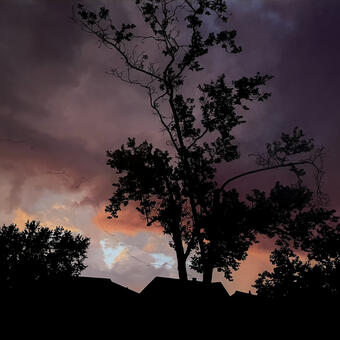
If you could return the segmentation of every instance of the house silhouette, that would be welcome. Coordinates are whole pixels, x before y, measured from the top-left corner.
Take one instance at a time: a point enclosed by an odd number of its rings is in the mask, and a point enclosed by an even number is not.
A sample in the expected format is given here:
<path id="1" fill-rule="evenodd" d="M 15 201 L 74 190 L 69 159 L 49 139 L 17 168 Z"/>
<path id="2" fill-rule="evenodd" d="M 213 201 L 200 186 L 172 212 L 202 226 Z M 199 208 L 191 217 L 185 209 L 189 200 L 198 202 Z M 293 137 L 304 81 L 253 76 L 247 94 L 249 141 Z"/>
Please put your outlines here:
<path id="1" fill-rule="evenodd" d="M 184 327 L 192 336 L 199 335 L 205 330 L 215 330 L 224 336 L 226 329 L 235 329 L 242 335 L 253 335 L 254 328 L 249 327 L 250 321 L 258 327 L 262 324 L 266 325 L 276 322 L 282 322 L 286 310 L 282 304 L 266 304 L 255 295 L 238 291 L 230 296 L 220 281 L 207 284 L 196 280 L 184 281 L 172 278 L 156 277 L 139 293 L 113 282 L 107 278 L 81 277 L 46 281 L 39 281 L 18 289 L 2 289 L 1 294 L 1 310 L 8 316 L 22 315 L 35 327 L 50 325 L 49 335 L 57 328 L 69 334 L 70 325 L 77 335 L 81 329 L 85 333 L 89 326 L 103 327 L 106 335 L 112 335 L 115 331 L 124 329 L 128 335 L 132 332 L 140 335 L 143 326 L 149 330 L 161 327 L 163 333 L 174 331 L 181 331 Z M 292 306 L 288 313 L 290 320 L 295 320 L 292 316 Z M 130 327 L 125 328 L 128 323 Z"/>
<path id="2" fill-rule="evenodd" d="M 129 308 L 134 308 L 137 304 L 139 293 L 113 282 L 107 278 L 81 277 L 70 277 L 50 280 L 38 280 L 26 282 L 24 280 L 18 287 L 14 288 L 2 289 L 0 296 L 2 306 L 6 309 L 20 310 L 25 309 L 28 313 L 32 312 L 40 314 L 42 310 L 50 312 L 60 310 L 72 317 L 83 314 L 86 310 L 94 318 L 104 317 L 105 314 L 110 308 L 112 316 L 117 309 L 117 312 Z"/>
<path id="3" fill-rule="evenodd" d="M 257 297 L 258 296 L 253 294 L 249 291 L 248 293 L 236 290 L 231 296 L 231 299 L 235 301 L 242 302 L 247 302 L 254 301 L 259 298 Z"/>
<path id="4" fill-rule="evenodd" d="M 80 276 L 61 279 L 44 280 L 27 283 L 23 282 L 20 289 L 9 289 L 9 291 L 2 291 L 2 304 L 14 310 L 26 310 L 26 313 L 32 313 L 40 314 L 45 311 L 58 315 L 57 311 L 62 310 L 64 315 L 71 319 L 76 317 L 90 318 L 99 322 L 123 319 L 127 316 L 133 319 L 147 319 L 151 314 L 154 319 L 159 318 L 159 322 L 166 316 L 172 318 L 174 314 L 184 319 L 196 311 L 200 311 L 200 317 L 212 317 L 216 320 L 227 316 L 232 317 L 239 308 L 238 307 L 250 305 L 256 300 L 256 296 L 237 291 L 231 297 L 221 282 L 205 283 L 201 281 L 193 280 L 184 281 L 174 278 L 156 277 L 139 293 L 113 282 L 108 278 L 86 277 Z"/>
<path id="5" fill-rule="evenodd" d="M 214 301 L 220 301 L 228 299 L 229 295 L 221 282 L 216 282 L 208 284 L 197 280 L 191 280 L 185 281 L 173 278 L 156 277 L 141 291 L 140 295 L 143 300 L 147 299 L 154 302 L 182 300 L 194 302 L 207 303 Z"/>
<path id="6" fill-rule="evenodd" d="M 113 282 L 108 278 L 84 277 L 73 277 L 63 280 L 56 281 L 50 284 L 54 287 L 58 286 L 62 291 L 66 291 L 70 293 L 86 293 L 94 297 L 101 297 L 125 299 L 133 299 L 138 297 L 138 293 L 125 287 Z"/>

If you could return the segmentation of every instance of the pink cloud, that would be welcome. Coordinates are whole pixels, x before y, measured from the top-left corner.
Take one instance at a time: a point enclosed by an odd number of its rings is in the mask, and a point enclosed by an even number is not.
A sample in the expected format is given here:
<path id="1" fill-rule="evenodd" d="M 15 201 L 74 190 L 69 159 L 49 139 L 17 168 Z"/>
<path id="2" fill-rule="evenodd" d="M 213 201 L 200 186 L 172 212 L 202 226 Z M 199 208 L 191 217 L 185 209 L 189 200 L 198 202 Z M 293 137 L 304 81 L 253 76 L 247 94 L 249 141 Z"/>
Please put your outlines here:
<path id="1" fill-rule="evenodd" d="M 105 206 L 102 205 L 97 214 L 93 217 L 92 221 L 98 228 L 103 230 L 109 233 L 122 233 L 131 236 L 136 236 L 138 233 L 143 232 L 162 233 L 162 229 L 155 226 L 147 227 L 145 221 L 141 217 L 138 211 L 131 205 L 121 211 L 118 215 L 119 216 L 116 220 L 115 218 L 109 219 L 107 217 L 108 215 L 105 211 Z"/>

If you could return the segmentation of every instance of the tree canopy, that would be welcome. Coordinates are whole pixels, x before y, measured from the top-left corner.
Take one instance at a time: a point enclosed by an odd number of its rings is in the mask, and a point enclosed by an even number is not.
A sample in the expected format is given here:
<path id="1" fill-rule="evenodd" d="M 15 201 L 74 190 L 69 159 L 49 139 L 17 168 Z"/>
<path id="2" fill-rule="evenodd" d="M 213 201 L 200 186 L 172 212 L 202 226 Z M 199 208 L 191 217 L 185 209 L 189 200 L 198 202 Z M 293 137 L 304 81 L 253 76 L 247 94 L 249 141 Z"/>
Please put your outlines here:
<path id="1" fill-rule="evenodd" d="M 5 287 L 14 288 L 22 285 L 28 282 L 39 280 L 56 279 L 57 278 L 61 279 L 79 275 L 87 267 L 84 263 L 89 242 L 89 238 L 79 235 L 73 235 L 70 231 L 66 230 L 62 227 L 57 227 L 53 229 L 40 226 L 40 223 L 35 221 L 27 221 L 23 230 L 20 230 L 15 224 L 3 225 L 0 229 L 0 284 Z"/>
<path id="2" fill-rule="evenodd" d="M 143 28 L 131 23 L 114 23 L 107 8 L 102 7 L 95 11 L 81 4 L 74 8 L 73 18 L 85 31 L 95 36 L 103 46 L 118 54 L 124 63 L 124 69 L 112 68 L 111 74 L 132 85 L 138 86 L 145 90 L 152 112 L 159 121 L 168 148 L 164 150 L 154 147 L 148 140 L 138 144 L 133 137 L 122 148 L 107 152 L 108 164 L 115 172 L 114 191 L 106 210 L 113 218 L 119 218 L 119 211 L 132 201 L 137 202 L 137 210 L 145 217 L 147 225 L 158 224 L 172 237 L 171 246 L 176 250 L 179 278 L 187 280 L 186 261 L 192 256 L 191 267 L 202 273 L 204 282 L 211 282 L 214 268 L 224 272 L 227 279 L 232 279 L 232 273 L 246 257 L 249 247 L 255 242 L 259 233 L 284 239 L 291 237 L 300 237 L 299 232 L 308 234 L 314 225 L 312 220 L 306 228 L 294 216 L 305 208 L 309 219 L 317 218 L 311 205 L 316 197 L 321 198 L 320 182 L 323 172 L 322 165 L 323 149 L 315 146 L 313 140 L 305 137 L 301 129 L 296 128 L 290 133 L 282 133 L 279 140 L 267 144 L 265 152 L 256 155 L 256 167 L 232 177 L 225 175 L 222 181 L 216 180 L 217 166 L 226 170 L 229 164 L 241 157 L 239 146 L 234 135 L 235 128 L 247 122 L 244 115 L 250 110 L 250 102 L 262 102 L 270 98 L 270 93 L 262 89 L 273 76 L 258 72 L 251 76 L 243 76 L 237 79 L 230 79 L 223 73 L 215 79 L 198 84 L 192 84 L 190 74 L 203 71 L 205 67 L 202 57 L 218 46 L 227 55 L 240 53 L 242 49 L 236 42 L 237 31 L 228 27 L 229 11 L 225 0 L 178 1 L 166 0 L 136 0 L 136 12 L 140 14 L 144 23 Z M 262 191 L 255 190 L 242 201 L 234 185 L 238 178 L 286 167 L 296 175 L 296 183 L 287 187 L 277 183 L 267 199 Z M 317 186 L 315 197 L 302 185 L 307 170 L 315 175 Z M 197 88 L 199 95 L 185 96 L 189 88 Z M 294 232 L 289 230 L 294 225 L 302 230 Z M 208 23 L 213 20 L 215 24 L 213 30 Z"/>
<path id="3" fill-rule="evenodd" d="M 322 218 L 322 221 L 315 229 L 312 236 L 304 240 L 302 246 L 303 252 L 300 256 L 294 251 L 294 247 L 287 242 L 281 242 L 279 247 L 272 252 L 270 259 L 274 267 L 272 272 L 266 271 L 260 274 L 254 285 L 257 290 L 258 295 L 266 298 L 270 300 L 281 300 L 285 298 L 291 299 L 309 299 L 316 302 L 319 299 L 328 299 L 340 298 L 340 225 L 335 223 L 339 220 L 333 213 L 327 213 L 328 218 Z"/>

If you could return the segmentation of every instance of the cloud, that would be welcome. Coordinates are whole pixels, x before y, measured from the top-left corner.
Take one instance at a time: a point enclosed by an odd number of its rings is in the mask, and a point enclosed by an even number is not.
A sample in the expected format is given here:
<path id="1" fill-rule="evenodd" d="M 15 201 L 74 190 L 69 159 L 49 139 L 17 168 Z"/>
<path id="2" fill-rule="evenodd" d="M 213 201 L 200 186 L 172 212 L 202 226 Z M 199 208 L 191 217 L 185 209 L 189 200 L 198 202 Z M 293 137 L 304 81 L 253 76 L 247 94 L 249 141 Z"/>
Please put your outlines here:
<path id="1" fill-rule="evenodd" d="M 58 191 L 70 192 L 88 188 L 88 193 L 80 203 L 97 206 L 109 197 L 113 177 L 106 164 L 105 153 L 107 149 L 117 147 L 126 141 L 128 136 L 133 135 L 140 139 L 158 136 L 159 127 L 153 118 L 144 97 L 144 92 L 130 87 L 104 73 L 120 59 L 116 56 L 112 58 L 112 53 L 98 48 L 98 43 L 70 20 L 72 2 L 65 0 L 60 0 L 57 4 L 46 1 L 27 2 L 20 4 L 14 1 L 2 1 L 0 7 L 0 61 L 3 66 L 1 75 L 0 92 L 0 176 L 7 178 L 11 188 L 4 208 L 9 211 L 18 207 L 21 203 L 22 189 L 30 178 L 40 177 L 42 187 L 48 187 Z M 115 4 L 119 9 L 119 19 L 124 20 L 128 14 L 124 6 Z M 154 129 L 151 134 L 149 128 Z M 145 117 L 150 117 L 149 122 Z"/>
<path id="2" fill-rule="evenodd" d="M 168 269 L 172 269 L 175 263 L 175 262 L 174 258 L 166 255 L 162 253 L 153 253 L 150 255 L 154 258 L 154 262 L 150 263 L 156 268 L 160 268 L 164 266 Z"/>
<path id="3" fill-rule="evenodd" d="M 117 247 L 113 248 L 108 246 L 107 243 L 107 239 L 105 239 L 100 241 L 100 243 L 103 253 L 105 265 L 109 268 L 107 269 L 111 269 L 115 261 L 119 261 L 122 257 L 123 253 L 126 249 L 123 245 L 119 244 Z"/>
<path id="4" fill-rule="evenodd" d="M 19 208 L 15 210 L 15 215 L 13 219 L 13 223 L 16 224 L 19 229 L 24 229 L 24 227 L 27 221 L 30 220 L 30 221 L 35 220 L 34 216 L 30 215 L 21 209 Z"/>
<path id="5" fill-rule="evenodd" d="M 109 233 L 122 233 L 131 236 L 136 236 L 138 233 L 143 232 L 162 233 L 162 229 L 158 227 L 153 226 L 149 227 L 146 226 L 146 222 L 141 217 L 138 211 L 134 207 L 133 205 L 129 205 L 120 212 L 117 219 L 114 218 L 110 219 L 107 218 L 108 215 L 105 211 L 105 206 L 101 206 L 97 214 L 93 218 L 93 222 L 98 228 L 103 230 Z"/>
<path id="6" fill-rule="evenodd" d="M 149 233 L 147 240 L 143 248 L 144 251 L 148 253 L 153 253 L 164 252 L 165 245 L 166 246 L 167 246 L 166 242 L 167 240 L 164 242 L 160 242 L 160 238 L 165 239 L 165 235 L 162 235 L 158 233 L 156 234 Z"/>
<path id="7" fill-rule="evenodd" d="M 52 229 L 57 226 L 61 226 L 65 229 L 69 230 L 75 233 L 82 232 L 79 228 L 73 225 L 70 220 L 67 216 L 63 216 L 58 218 L 56 215 L 48 217 L 49 213 L 48 211 L 39 212 L 34 214 L 30 214 L 26 212 L 20 208 L 19 208 L 14 211 L 13 223 L 16 224 L 19 229 L 24 229 L 26 222 L 36 220 L 34 221 L 40 222 L 40 226 L 47 227 Z"/>
<path id="8" fill-rule="evenodd" d="M 248 255 L 246 260 L 241 263 L 240 267 L 237 271 L 233 273 L 233 281 L 226 281 L 224 277 L 223 273 L 214 272 L 213 281 L 222 281 L 229 294 L 233 294 L 237 290 L 243 291 L 247 292 L 249 290 L 253 293 L 255 293 L 255 289 L 251 287 L 255 282 L 258 277 L 258 274 L 266 270 L 271 270 L 273 267 L 269 260 L 270 250 L 265 248 L 263 248 L 261 244 L 257 244 L 250 248 Z"/>
<path id="9" fill-rule="evenodd" d="M 149 254 L 140 248 L 126 244 L 124 244 L 122 249 L 114 245 L 116 243 L 105 239 L 101 244 L 105 243 L 105 250 L 106 254 L 103 253 L 103 248 L 91 247 L 88 260 L 88 267 L 83 273 L 83 275 L 88 276 L 107 277 L 117 283 L 139 292 L 156 276 L 173 277 L 177 277 L 177 273 L 176 269 L 168 265 L 170 261 L 171 257 L 163 254 L 161 259 L 159 254 L 156 254 L 157 259 L 151 254 Z M 165 258 L 167 261 L 163 262 Z"/>
<path id="10" fill-rule="evenodd" d="M 70 1 L 59 1 L 58 5 L 44 1 L 27 2 L 22 5 L 12 1 L 4 1 L 1 5 L 1 50 L 0 59 L 3 66 L 0 107 L 1 124 L 0 131 L 1 174 L 9 179 L 12 189 L 7 201 L 9 208 L 15 208 L 20 202 L 21 190 L 28 178 L 50 173 L 49 179 L 44 180 L 43 185 L 70 191 L 86 186 L 89 191 L 80 204 L 89 204 L 97 207 L 110 196 L 112 175 L 106 165 L 105 149 L 118 147 L 129 136 L 136 136 L 140 139 L 146 138 L 160 142 L 162 138 L 157 121 L 151 114 L 143 91 L 108 76 L 105 71 L 118 62 L 117 56 L 104 49 L 98 49 L 95 39 L 81 31 L 68 17 L 72 14 Z M 339 50 L 336 43 L 339 29 L 337 24 L 338 2 L 331 0 L 324 2 L 302 0 L 298 3 L 291 1 L 230 1 L 232 14 L 230 25 L 238 30 L 240 43 L 244 48 L 244 52 L 237 56 L 225 56 L 214 51 L 206 61 L 210 69 L 199 75 L 198 81 L 206 77 L 210 80 L 212 74 L 226 72 L 229 79 L 259 71 L 276 75 L 270 86 L 273 92 L 273 99 L 246 115 L 247 123 L 237 131 L 243 156 L 250 152 L 262 151 L 265 143 L 278 136 L 281 131 L 299 125 L 329 147 L 331 154 L 329 164 L 331 177 L 336 176 L 337 161 L 335 156 L 339 140 L 336 128 L 339 124 L 339 115 L 333 114 L 337 109 L 337 94 Z M 116 3 L 112 15 L 119 21 L 135 21 L 135 15 L 129 6 Z M 251 160 L 240 163 L 240 167 L 249 168 Z M 329 189 L 335 198 L 334 185 Z M 324 120 L 324 109 L 329 113 Z M 18 18 L 14 26 L 12 17 Z M 18 43 L 17 36 L 23 37 Z"/>

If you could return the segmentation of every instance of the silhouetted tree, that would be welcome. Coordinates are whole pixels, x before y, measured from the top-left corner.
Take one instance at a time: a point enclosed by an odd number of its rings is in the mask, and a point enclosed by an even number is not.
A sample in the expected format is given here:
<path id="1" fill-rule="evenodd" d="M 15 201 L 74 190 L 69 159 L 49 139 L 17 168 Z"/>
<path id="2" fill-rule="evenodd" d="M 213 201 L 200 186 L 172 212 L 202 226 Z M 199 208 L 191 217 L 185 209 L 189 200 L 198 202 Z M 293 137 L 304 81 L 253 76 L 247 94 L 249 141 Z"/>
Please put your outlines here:
<path id="1" fill-rule="evenodd" d="M 279 239 L 275 242 L 279 247 L 272 252 L 270 259 L 274 267 L 273 272 L 265 271 L 260 274 L 254 285 L 257 290 L 258 295 L 271 299 L 293 298 L 295 299 L 308 298 L 312 301 L 316 301 L 319 297 L 340 297 L 340 224 L 337 224 L 339 218 L 334 215 L 335 210 L 315 209 L 296 212 L 296 217 L 292 220 L 290 228 L 290 235 L 283 233 L 285 237 Z M 305 260 L 301 259 L 294 251 L 294 248 L 303 252 Z"/>
<path id="2" fill-rule="evenodd" d="M 4 287 L 14 288 L 22 285 L 28 282 L 33 282 L 37 280 L 41 280 L 61 278 L 67 278 L 73 276 L 79 276 L 82 271 L 87 267 L 84 262 L 89 244 L 89 238 L 78 235 L 73 235 L 70 231 L 66 230 L 62 227 L 57 227 L 54 229 L 40 226 L 39 222 L 33 221 L 27 221 L 25 228 L 21 231 L 13 224 L 8 226 L 4 225 L 0 228 L 0 284 Z"/>
<path id="3" fill-rule="evenodd" d="M 108 152 L 108 163 L 120 177 L 114 185 L 116 189 L 106 209 L 116 219 L 120 209 L 131 201 L 137 202 L 139 211 L 147 220 L 148 225 L 158 222 L 163 228 L 165 233 L 170 234 L 177 256 L 180 279 L 187 279 L 186 262 L 190 254 L 194 254 L 192 267 L 203 274 L 203 280 L 210 283 L 214 268 L 224 271 L 227 278 L 231 279 L 231 270 L 238 268 L 240 261 L 244 259 L 250 245 L 254 242 L 259 231 L 254 228 L 255 222 L 250 223 L 249 203 L 240 202 L 237 191 L 227 189 L 233 181 L 244 176 L 280 168 L 288 168 L 295 173 L 300 184 L 305 171 L 304 166 L 312 166 L 318 179 L 322 172 L 319 162 L 323 150 L 314 148 L 312 140 L 305 138 L 301 130 L 296 128 L 292 134 L 282 134 L 280 140 L 268 145 L 265 153 L 257 155 L 257 168 L 226 179 L 220 185 L 215 178 L 217 164 L 233 162 L 240 157 L 239 148 L 232 133 L 234 128 L 245 122 L 242 112 L 249 110 L 247 102 L 257 101 L 262 102 L 270 97 L 270 93 L 259 90 L 273 77 L 257 73 L 253 76 L 229 81 L 223 73 L 215 80 L 198 86 L 199 97 L 186 97 L 183 92 L 184 85 L 188 85 L 190 72 L 199 72 L 204 69 L 201 60 L 212 48 L 220 47 L 228 54 L 240 54 L 241 48 L 235 43 L 236 31 L 224 29 L 230 15 L 224 0 L 175 1 L 167 0 L 136 0 L 136 8 L 144 20 L 145 26 L 137 31 L 136 25 L 123 23 L 120 27 L 110 19 L 108 8 L 101 7 L 96 13 L 81 4 L 74 8 L 74 19 L 86 31 L 96 36 L 102 45 L 118 53 L 125 66 L 125 70 L 112 69 L 111 74 L 130 84 L 139 86 L 146 90 L 152 111 L 159 120 L 171 150 L 167 151 L 156 149 L 146 141 L 139 145 L 132 138 L 118 150 Z M 215 31 L 205 24 L 210 20 L 216 20 Z M 200 111 L 196 113 L 198 104 Z M 190 83 L 191 88 L 197 87 Z"/>

